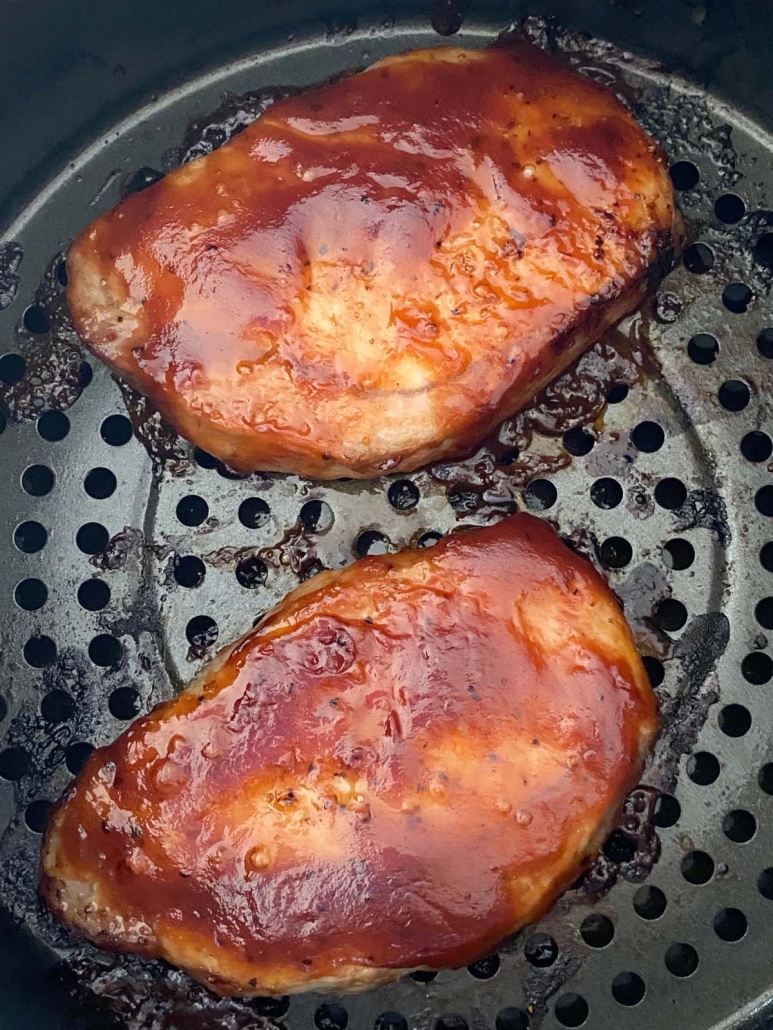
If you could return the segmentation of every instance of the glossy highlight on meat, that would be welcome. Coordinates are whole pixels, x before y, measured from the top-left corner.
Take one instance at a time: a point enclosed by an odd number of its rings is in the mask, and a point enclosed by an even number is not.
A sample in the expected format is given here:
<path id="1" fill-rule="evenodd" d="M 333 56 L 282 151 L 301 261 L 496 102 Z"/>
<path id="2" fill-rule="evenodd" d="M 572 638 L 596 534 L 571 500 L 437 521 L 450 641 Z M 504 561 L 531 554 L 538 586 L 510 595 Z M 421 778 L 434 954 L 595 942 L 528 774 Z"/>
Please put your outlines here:
<path id="1" fill-rule="evenodd" d="M 488 528 L 456 532 L 431 548 L 362 559 L 344 571 L 322 573 L 291 593 L 259 626 L 218 656 L 182 694 L 139 719 L 112 745 L 95 751 L 52 815 L 43 848 L 41 892 L 57 916 L 104 947 L 165 958 L 221 994 L 260 995 L 308 990 L 357 990 L 419 968 L 466 966 L 546 911 L 594 857 L 637 779 L 657 725 L 654 696 L 624 618 L 604 581 L 587 562 L 566 547 L 547 524 L 522 513 Z"/>
<path id="2" fill-rule="evenodd" d="M 182 435 L 240 471 L 273 470 L 321 478 L 368 477 L 467 454 L 488 431 L 517 410 L 643 298 L 669 268 L 680 226 L 663 154 L 613 94 L 527 43 L 514 42 L 487 49 L 432 48 L 387 58 L 362 72 L 278 101 L 227 145 L 178 169 L 93 222 L 69 249 L 68 299 L 77 330 L 96 354 L 151 401 Z"/>

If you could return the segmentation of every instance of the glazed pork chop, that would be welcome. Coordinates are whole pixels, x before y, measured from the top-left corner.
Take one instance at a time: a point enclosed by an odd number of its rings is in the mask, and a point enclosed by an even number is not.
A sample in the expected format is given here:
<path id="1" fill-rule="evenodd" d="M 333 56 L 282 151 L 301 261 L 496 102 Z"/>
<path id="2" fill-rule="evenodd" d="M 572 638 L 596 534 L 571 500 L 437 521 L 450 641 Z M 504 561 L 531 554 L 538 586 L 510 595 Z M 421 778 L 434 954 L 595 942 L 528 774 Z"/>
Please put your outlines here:
<path id="1" fill-rule="evenodd" d="M 540 916 L 586 867 L 613 826 L 622 801 L 637 781 L 657 724 L 654 696 L 625 620 L 604 580 L 542 521 L 519 514 L 491 527 L 451 535 L 429 549 L 362 559 L 344 571 L 322 573 L 291 593 L 260 625 L 214 659 L 182 694 L 139 719 L 112 745 L 94 752 L 50 819 L 43 850 L 41 891 L 55 915 L 102 946 L 165 958 L 221 994 L 260 995 L 315 990 L 355 990 L 397 978 L 412 968 L 460 967 L 475 961 L 511 933 Z"/>
<path id="2" fill-rule="evenodd" d="M 321 478 L 370 477 L 468 453 L 490 429 L 518 409 L 640 301 L 670 267 L 679 225 L 664 155 L 612 93 L 524 42 L 482 50 L 435 48 L 389 57 L 358 74 L 282 99 L 222 149 L 185 165 L 93 222 L 69 249 L 68 297 L 76 328 L 93 352 L 151 401 L 183 436 L 240 471 L 273 470 Z"/>

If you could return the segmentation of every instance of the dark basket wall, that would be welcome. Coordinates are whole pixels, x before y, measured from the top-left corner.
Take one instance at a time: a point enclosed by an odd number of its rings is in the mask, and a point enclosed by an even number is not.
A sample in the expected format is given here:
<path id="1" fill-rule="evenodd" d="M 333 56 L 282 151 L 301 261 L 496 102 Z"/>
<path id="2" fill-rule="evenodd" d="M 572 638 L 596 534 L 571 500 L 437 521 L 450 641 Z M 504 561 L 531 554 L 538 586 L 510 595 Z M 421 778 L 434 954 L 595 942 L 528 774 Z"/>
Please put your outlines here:
<path id="1" fill-rule="evenodd" d="M 376 24 L 399 13 L 425 8 L 429 20 L 435 0 L 412 4 L 397 0 L 219 0 L 133 0 L 106 3 L 102 0 L 75 0 L 65 6 L 55 0 L 0 0 L 0 137 L 3 141 L 3 159 L 0 163 L 0 229 L 78 146 L 122 115 L 190 74 L 248 53 L 256 47 L 324 22 L 331 26 Z M 657 58 L 766 120 L 773 123 L 773 77 L 770 73 L 770 48 L 773 37 L 773 5 L 767 0 L 508 0 L 458 0 L 465 14 L 503 24 L 531 13 L 553 16 L 565 24 Z"/>

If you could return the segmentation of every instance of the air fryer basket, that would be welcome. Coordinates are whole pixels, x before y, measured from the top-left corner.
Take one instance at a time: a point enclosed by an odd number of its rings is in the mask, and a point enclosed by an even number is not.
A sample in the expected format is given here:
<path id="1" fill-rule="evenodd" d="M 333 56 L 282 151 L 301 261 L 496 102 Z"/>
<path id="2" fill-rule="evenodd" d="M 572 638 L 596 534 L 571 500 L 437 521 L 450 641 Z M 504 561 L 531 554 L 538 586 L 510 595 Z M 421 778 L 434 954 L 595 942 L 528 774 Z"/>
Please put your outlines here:
<path id="1" fill-rule="evenodd" d="M 138 2 L 118 16 L 121 31 L 142 41 L 136 69 L 98 5 L 82 3 L 80 28 L 43 29 L 38 49 L 49 63 L 25 71 L 37 83 L 21 106 L 40 111 L 62 150 L 33 171 L 51 149 L 39 126 L 3 112 L 20 152 L 0 174 L 9 217 L 0 239 L 1 568 L 6 611 L 0 636 L 0 1027 L 245 1028 L 259 1026 L 367 1030 L 562 1027 L 615 1028 L 763 1028 L 773 1007 L 773 756 L 768 631 L 773 629 L 773 429 L 769 414 L 773 369 L 773 213 L 773 137 L 740 110 L 652 61 L 533 16 L 521 30 L 619 93 L 667 150 L 689 234 L 684 259 L 643 307 L 471 459 L 401 477 L 323 485 L 290 476 L 239 476 L 180 440 L 147 406 L 80 350 L 63 302 L 66 244 L 91 218 L 185 159 L 219 145 L 274 98 L 270 87 L 311 83 L 406 48 L 437 44 L 485 45 L 527 11 L 517 8 L 465 9 L 443 0 L 432 9 L 338 9 L 323 20 L 299 7 L 255 12 L 238 3 L 177 9 L 179 53 L 151 31 L 165 16 Z M 594 869 L 544 920 L 468 970 L 421 975 L 350 998 L 218 1000 L 167 965 L 109 956 L 76 941 L 41 909 L 35 894 L 38 851 L 48 808 L 94 746 L 113 740 L 135 715 L 177 691 L 220 646 L 238 636 L 299 581 L 323 567 L 338 568 L 362 554 L 429 543 L 457 527 L 486 523 L 524 506 L 540 514 L 603 569 L 631 621 L 662 706 L 664 730 L 642 789 L 634 793 Z M 698 71 L 719 68 L 727 92 L 763 107 L 773 96 L 762 56 L 741 5 L 625 2 L 615 7 L 549 5 L 552 14 Z M 57 98 L 80 90 L 84 108 L 55 133 Z M 7 4 L 12 38 L 25 16 Z M 100 130 L 86 125 L 102 103 Z M 153 79 L 172 87 L 151 96 Z M 131 9 L 148 24 L 131 27 Z M 125 52 L 120 64 L 99 56 Z M 731 50 L 748 33 L 747 51 Z"/>

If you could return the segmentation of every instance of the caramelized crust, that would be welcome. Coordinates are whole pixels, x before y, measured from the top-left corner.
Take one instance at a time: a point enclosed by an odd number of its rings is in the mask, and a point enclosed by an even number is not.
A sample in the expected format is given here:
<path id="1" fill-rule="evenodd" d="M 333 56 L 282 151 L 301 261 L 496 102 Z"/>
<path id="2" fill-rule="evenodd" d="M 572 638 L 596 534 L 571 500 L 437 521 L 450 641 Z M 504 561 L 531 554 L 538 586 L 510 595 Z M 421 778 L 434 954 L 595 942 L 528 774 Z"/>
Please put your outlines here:
<path id="1" fill-rule="evenodd" d="M 395 978 L 408 969 L 464 966 L 543 913 L 596 853 L 629 790 L 636 784 L 657 724 L 654 697 L 624 618 L 602 578 L 538 519 L 520 514 L 489 528 L 456 533 L 430 549 L 363 559 L 342 572 L 321 574 L 289 595 L 259 626 L 218 657 L 181 695 L 140 719 L 113 744 L 94 753 L 52 816 L 43 850 L 41 891 L 58 917 L 105 947 L 164 957 L 223 994 L 257 995 L 319 989 L 352 990 Z"/>
<path id="2" fill-rule="evenodd" d="M 497 423 L 518 409 L 640 300 L 670 266 L 675 233 L 674 199 L 662 152 L 611 93 L 526 43 L 484 50 L 426 49 L 384 59 L 363 72 L 282 100 L 221 149 L 178 169 L 98 219 L 73 243 L 68 259 L 69 301 L 77 329 L 96 354 L 152 401 L 185 437 L 238 469 L 294 472 L 318 478 L 368 477 L 466 453 Z"/>

